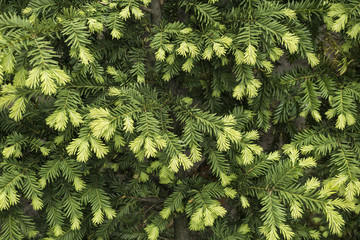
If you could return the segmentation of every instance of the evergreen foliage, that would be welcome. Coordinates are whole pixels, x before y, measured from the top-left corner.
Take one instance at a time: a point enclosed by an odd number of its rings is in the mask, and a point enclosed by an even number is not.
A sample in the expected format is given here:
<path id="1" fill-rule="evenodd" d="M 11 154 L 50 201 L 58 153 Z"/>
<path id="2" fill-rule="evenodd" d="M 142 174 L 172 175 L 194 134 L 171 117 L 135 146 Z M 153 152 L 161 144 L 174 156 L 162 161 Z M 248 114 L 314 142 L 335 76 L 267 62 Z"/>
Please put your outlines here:
<path id="1" fill-rule="evenodd" d="M 0 0 L 0 151 L 0 238 L 5 240 L 36 239 L 181 239 L 185 236 L 195 239 L 356 239 L 360 234 L 359 200 L 360 190 L 360 86 L 358 65 L 360 26 L 360 1 L 280 0 L 65 0 Z"/>

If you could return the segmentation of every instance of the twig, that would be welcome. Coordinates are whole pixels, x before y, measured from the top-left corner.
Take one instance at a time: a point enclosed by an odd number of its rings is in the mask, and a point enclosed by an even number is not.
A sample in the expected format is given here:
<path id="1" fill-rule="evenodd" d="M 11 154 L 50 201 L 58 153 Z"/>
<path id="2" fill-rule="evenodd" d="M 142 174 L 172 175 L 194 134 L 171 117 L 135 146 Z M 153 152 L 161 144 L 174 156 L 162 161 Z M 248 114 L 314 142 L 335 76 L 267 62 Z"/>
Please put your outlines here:
<path id="1" fill-rule="evenodd" d="M 153 14 L 153 10 L 144 6 L 139 6 L 139 8 L 145 12 L 152 14 Z"/>

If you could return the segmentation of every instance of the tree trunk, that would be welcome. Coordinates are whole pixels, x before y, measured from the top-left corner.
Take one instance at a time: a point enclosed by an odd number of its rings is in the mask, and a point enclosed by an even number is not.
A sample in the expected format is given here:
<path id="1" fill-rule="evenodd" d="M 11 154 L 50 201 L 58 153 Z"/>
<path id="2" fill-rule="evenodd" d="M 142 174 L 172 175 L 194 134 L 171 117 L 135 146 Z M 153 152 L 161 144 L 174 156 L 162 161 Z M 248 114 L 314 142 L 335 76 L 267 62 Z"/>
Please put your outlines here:
<path id="1" fill-rule="evenodd" d="M 158 25 L 160 24 L 162 19 L 161 2 L 160 0 L 152 0 L 151 4 L 151 8 L 152 12 L 151 19 L 153 25 Z"/>
<path id="2" fill-rule="evenodd" d="M 182 215 L 178 215 L 178 217 L 174 219 L 174 239 L 177 240 L 190 240 L 190 234 L 189 230 L 187 226 L 187 219 L 185 214 L 180 214 Z M 151 5 L 151 21 L 153 25 L 158 25 L 161 23 L 162 17 L 161 4 L 161 0 L 152 0 Z M 185 178 L 185 174 L 184 170 L 180 170 L 179 173 L 179 177 L 181 178 Z"/>
<path id="3" fill-rule="evenodd" d="M 187 225 L 188 221 L 186 217 L 185 213 L 184 213 L 177 215 L 177 216 L 174 220 L 174 239 L 177 240 L 190 240 L 190 233 L 189 229 Z M 181 168 L 177 174 L 180 179 L 185 179 L 186 177 L 186 172 Z"/>
<path id="4" fill-rule="evenodd" d="M 180 214 L 174 221 L 174 236 L 175 240 L 190 240 L 190 234 L 189 230 L 187 226 L 187 219 L 185 215 L 186 214 Z"/>

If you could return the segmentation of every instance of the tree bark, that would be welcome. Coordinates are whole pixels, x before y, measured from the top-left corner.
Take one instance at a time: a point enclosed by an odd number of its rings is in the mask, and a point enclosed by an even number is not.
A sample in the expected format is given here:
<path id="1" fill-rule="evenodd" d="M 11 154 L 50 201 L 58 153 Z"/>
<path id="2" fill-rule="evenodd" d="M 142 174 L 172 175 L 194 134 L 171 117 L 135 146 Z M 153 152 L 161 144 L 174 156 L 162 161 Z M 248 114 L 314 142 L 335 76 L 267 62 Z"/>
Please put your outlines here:
<path id="1" fill-rule="evenodd" d="M 152 0 L 151 5 L 151 12 L 152 10 L 151 20 L 153 25 L 158 25 L 160 24 L 162 19 L 161 2 L 160 0 Z"/>
<path id="2" fill-rule="evenodd" d="M 189 230 L 187 226 L 187 219 L 185 215 L 186 214 L 180 214 L 174 221 L 174 234 L 175 240 L 190 240 L 190 234 Z"/>
<path id="3" fill-rule="evenodd" d="M 177 240 L 190 240 L 190 232 L 187 225 L 187 219 L 185 214 L 182 214 L 177 216 L 178 217 L 174 219 L 174 239 Z M 153 25 L 158 25 L 161 23 L 162 17 L 161 4 L 161 0 L 152 0 L 151 5 L 151 21 Z M 178 175 L 181 179 L 185 178 L 185 172 L 184 170 L 180 170 L 178 174 Z"/>
<path id="4" fill-rule="evenodd" d="M 177 240 L 190 240 L 191 238 L 189 229 L 187 225 L 188 221 L 186 217 L 185 213 L 181 213 L 183 214 L 179 214 L 174 220 L 174 239 Z M 186 177 L 186 172 L 181 168 L 177 174 L 180 179 L 185 179 Z"/>

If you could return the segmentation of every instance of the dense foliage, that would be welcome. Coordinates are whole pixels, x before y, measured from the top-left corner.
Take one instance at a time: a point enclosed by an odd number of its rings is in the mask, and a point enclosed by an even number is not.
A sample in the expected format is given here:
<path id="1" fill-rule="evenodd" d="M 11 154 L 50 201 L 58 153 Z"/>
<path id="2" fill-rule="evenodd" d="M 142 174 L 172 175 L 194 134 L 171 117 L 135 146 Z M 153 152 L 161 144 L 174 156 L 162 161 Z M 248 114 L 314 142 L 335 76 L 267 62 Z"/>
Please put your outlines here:
<path id="1" fill-rule="evenodd" d="M 0 239 L 192 239 L 356 239 L 360 234 L 359 178 L 360 172 L 360 87 L 358 61 L 360 26 L 360 0 L 222 0 L 0 0 L 0 151 Z"/>

